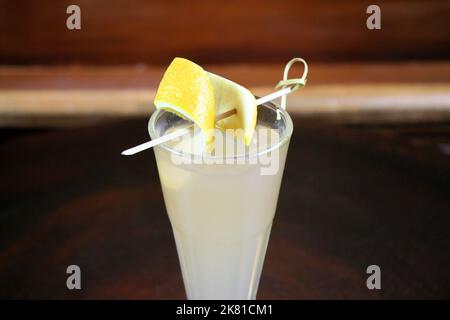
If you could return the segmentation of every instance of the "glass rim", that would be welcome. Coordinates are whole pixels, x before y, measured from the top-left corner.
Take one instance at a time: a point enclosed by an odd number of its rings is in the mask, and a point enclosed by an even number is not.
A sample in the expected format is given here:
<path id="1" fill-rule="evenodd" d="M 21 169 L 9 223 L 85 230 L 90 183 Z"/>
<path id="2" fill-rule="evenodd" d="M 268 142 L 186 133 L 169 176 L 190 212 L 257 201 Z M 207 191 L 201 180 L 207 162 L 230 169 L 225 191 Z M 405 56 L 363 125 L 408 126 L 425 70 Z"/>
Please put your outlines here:
<path id="1" fill-rule="evenodd" d="M 235 155 L 231 156 L 213 156 L 205 154 L 198 155 L 198 154 L 182 152 L 171 147 L 167 143 L 163 143 L 154 147 L 159 147 L 167 151 L 180 157 L 211 159 L 212 160 L 217 159 L 221 159 L 225 160 L 230 159 L 238 159 L 256 157 L 263 155 L 272 151 L 278 149 L 288 142 L 293 133 L 293 122 L 288 112 L 284 109 L 277 107 L 273 102 L 266 102 L 266 103 L 259 105 L 258 108 L 264 107 L 271 109 L 275 112 L 279 113 L 285 124 L 285 129 L 281 139 L 275 144 L 270 146 L 270 147 L 260 151 L 248 154 Z M 148 129 L 151 139 L 155 139 L 161 137 L 156 132 L 155 125 L 160 116 L 169 111 L 160 109 L 154 111 L 151 116 L 148 123 Z"/>

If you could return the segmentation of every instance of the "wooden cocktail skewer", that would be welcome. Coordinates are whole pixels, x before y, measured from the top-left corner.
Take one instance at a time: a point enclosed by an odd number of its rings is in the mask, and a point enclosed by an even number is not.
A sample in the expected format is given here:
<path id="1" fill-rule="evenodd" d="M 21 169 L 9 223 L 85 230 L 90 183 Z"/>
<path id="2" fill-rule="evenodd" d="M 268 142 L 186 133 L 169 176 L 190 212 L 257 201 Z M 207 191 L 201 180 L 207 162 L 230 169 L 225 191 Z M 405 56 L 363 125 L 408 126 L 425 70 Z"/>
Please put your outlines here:
<path id="1" fill-rule="evenodd" d="M 289 94 L 301 87 L 305 85 L 308 68 L 306 62 L 300 58 L 293 58 L 286 66 L 284 71 L 283 80 L 278 83 L 277 87 L 282 87 L 282 89 L 260 98 L 256 100 L 256 105 L 260 105 L 278 98 L 282 97 L 283 99 L 281 108 L 285 109 L 286 100 L 284 98 Z M 179 137 L 189 133 L 191 128 L 194 124 L 189 126 L 175 131 L 169 134 L 164 135 L 160 137 L 123 151 L 121 155 L 132 155 L 155 146 Z M 298 79 L 286 79 L 290 68 L 295 62 L 302 62 L 305 68 L 302 77 Z M 220 114 L 215 117 L 216 122 L 233 115 L 236 113 L 236 108 Z"/>
<path id="2" fill-rule="evenodd" d="M 191 128 L 194 124 L 175 131 L 134 147 L 133 147 L 122 152 L 122 155 L 132 155 L 155 146 L 161 144 L 189 133 Z M 275 92 L 266 96 L 260 98 L 256 100 L 257 105 L 259 105 L 290 93 L 291 89 L 290 87 Z M 236 114 L 236 109 L 232 109 L 232 110 L 222 113 L 216 116 L 215 119 L 216 122 Z"/>

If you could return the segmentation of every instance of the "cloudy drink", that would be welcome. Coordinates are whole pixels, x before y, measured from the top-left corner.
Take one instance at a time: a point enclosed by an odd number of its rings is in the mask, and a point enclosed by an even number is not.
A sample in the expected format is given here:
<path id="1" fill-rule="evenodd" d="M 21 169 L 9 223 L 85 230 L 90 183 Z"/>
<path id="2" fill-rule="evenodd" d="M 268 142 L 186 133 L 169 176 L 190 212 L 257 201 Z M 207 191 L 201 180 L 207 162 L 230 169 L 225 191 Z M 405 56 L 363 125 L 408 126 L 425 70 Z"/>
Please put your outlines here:
<path id="1" fill-rule="evenodd" d="M 174 141 L 154 148 L 166 207 L 173 230 L 187 296 L 190 299 L 255 299 L 278 197 L 290 136 L 292 132 L 292 122 L 287 113 L 270 104 L 259 106 L 256 129 L 252 142 L 256 147 L 247 146 L 243 149 L 235 144 L 231 153 L 226 143 L 229 137 L 216 130 L 216 141 L 219 136 L 224 141 L 226 151 L 222 155 L 210 154 L 194 136 L 189 134 L 183 137 L 183 141 Z M 154 139 L 172 130 L 176 130 L 183 122 L 179 117 L 159 109 L 153 114 L 149 124 L 150 136 Z M 270 139 L 261 139 L 266 133 L 270 132 Z M 235 138 L 238 145 L 240 138 Z"/>

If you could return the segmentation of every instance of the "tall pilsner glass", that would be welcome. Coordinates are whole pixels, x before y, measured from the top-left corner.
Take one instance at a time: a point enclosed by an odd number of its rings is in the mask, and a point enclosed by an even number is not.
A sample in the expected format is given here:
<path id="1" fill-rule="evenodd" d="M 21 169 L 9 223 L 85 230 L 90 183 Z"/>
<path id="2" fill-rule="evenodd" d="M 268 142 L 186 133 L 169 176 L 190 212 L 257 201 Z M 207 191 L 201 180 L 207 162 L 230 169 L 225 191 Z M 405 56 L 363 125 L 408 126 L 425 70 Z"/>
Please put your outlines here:
<path id="1" fill-rule="evenodd" d="M 195 155 L 183 152 L 169 144 L 163 144 L 154 148 L 166 207 L 173 230 L 187 297 L 191 299 L 255 299 L 272 224 L 275 213 L 289 142 L 293 128 L 291 119 L 286 111 L 277 108 L 269 102 L 258 107 L 257 125 L 254 140 L 258 138 L 258 132 L 265 129 L 276 133 L 277 139 L 259 145 L 257 150 L 232 155 L 212 156 L 210 160 L 223 160 L 204 163 L 195 160 L 184 164 L 182 158 L 189 157 L 193 159 Z M 153 140 L 181 126 L 186 122 L 173 114 L 162 110 L 156 110 L 149 121 L 149 133 Z"/>

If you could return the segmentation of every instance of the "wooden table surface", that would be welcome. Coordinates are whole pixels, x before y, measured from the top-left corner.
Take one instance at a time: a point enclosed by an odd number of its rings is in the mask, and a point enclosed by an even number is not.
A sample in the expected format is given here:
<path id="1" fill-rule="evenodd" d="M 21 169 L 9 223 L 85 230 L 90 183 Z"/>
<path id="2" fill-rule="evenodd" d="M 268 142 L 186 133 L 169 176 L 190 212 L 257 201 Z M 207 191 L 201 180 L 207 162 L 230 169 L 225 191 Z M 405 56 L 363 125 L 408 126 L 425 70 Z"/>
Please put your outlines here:
<path id="1" fill-rule="evenodd" d="M 258 294 L 258 299 L 350 298 L 450 298 L 450 125 L 393 127 L 356 127 L 333 126 L 323 123 L 306 123 L 296 119 L 277 211 L 268 248 Z M 0 130 L 0 298 L 97 298 L 160 299 L 185 298 L 181 275 L 170 225 L 165 210 L 153 152 L 146 152 L 127 158 L 120 156 L 120 151 L 146 139 L 146 119 L 138 118 L 89 127 L 51 130 Z M 380 265 L 382 274 L 382 291 L 369 291 L 366 287 L 366 267 L 372 264 Z M 66 290 L 66 266 L 78 264 L 82 271 L 82 291 Z"/>

